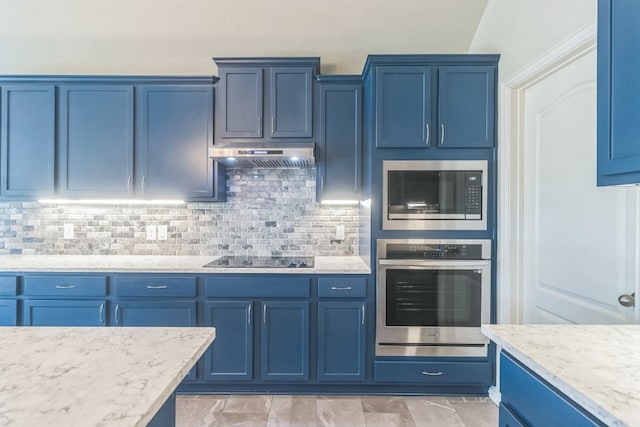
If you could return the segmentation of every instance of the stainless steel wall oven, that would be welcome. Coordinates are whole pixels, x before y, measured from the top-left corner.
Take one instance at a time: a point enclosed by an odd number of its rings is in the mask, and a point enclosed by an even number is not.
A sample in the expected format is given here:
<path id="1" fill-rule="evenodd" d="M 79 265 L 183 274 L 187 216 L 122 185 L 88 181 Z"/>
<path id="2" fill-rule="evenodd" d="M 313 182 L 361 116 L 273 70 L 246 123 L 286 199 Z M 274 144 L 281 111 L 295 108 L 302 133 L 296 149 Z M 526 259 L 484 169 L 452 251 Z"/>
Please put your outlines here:
<path id="1" fill-rule="evenodd" d="M 383 165 L 383 215 L 382 228 L 386 230 L 487 230 L 487 175 L 488 162 L 484 160 L 384 160 Z"/>
<path id="2" fill-rule="evenodd" d="M 377 267 L 376 356 L 486 356 L 488 341 L 480 332 L 480 324 L 490 322 L 491 266 L 491 240 L 429 240 L 407 239 L 379 239 L 377 243 L 378 258 Z"/>

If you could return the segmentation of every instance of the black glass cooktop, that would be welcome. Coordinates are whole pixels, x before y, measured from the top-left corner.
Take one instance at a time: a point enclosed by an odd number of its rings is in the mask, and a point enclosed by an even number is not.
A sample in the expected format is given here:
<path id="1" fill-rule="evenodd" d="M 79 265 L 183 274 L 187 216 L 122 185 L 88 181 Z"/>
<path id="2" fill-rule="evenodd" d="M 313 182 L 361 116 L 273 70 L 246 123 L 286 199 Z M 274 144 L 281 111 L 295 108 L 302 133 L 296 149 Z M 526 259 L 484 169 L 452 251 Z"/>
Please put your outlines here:
<path id="1" fill-rule="evenodd" d="M 314 268 L 314 257 L 257 257 L 235 256 L 223 256 L 203 266 L 205 267 L 228 268 Z"/>

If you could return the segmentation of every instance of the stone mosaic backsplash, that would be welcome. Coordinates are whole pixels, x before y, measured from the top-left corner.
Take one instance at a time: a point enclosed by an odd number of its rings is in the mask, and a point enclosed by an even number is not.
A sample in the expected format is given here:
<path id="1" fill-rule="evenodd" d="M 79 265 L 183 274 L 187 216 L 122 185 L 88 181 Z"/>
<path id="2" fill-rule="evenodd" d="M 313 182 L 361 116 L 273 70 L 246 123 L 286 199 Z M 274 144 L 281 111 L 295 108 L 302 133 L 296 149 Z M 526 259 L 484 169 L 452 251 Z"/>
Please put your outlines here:
<path id="1" fill-rule="evenodd" d="M 315 201 L 315 168 L 300 169 L 259 169 L 229 170 L 227 180 L 227 202 L 221 203 L 197 202 L 179 206 L 85 205 L 46 205 L 35 202 L 0 202 L 0 254 L 5 254 L 172 255 L 339 256 L 358 254 L 358 231 L 359 219 L 358 206 L 322 206 Z M 146 240 L 146 224 L 168 225 L 168 240 Z M 74 239 L 63 239 L 63 225 L 74 224 Z M 339 224 L 345 227 L 345 240 L 336 241 L 336 228 Z"/>

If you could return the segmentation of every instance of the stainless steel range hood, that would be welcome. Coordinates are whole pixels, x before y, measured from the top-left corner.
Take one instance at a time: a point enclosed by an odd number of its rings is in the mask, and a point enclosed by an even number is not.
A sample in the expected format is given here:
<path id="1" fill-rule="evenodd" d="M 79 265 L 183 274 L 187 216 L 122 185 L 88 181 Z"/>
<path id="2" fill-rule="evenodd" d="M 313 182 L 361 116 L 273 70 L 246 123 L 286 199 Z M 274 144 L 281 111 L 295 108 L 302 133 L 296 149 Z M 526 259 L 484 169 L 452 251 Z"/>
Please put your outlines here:
<path id="1" fill-rule="evenodd" d="M 228 168 L 270 168 L 293 167 L 312 167 L 315 163 L 314 151 L 315 143 L 280 143 L 262 144 L 236 143 L 234 144 L 226 144 L 222 146 L 209 148 L 209 157 L 223 164 Z"/>

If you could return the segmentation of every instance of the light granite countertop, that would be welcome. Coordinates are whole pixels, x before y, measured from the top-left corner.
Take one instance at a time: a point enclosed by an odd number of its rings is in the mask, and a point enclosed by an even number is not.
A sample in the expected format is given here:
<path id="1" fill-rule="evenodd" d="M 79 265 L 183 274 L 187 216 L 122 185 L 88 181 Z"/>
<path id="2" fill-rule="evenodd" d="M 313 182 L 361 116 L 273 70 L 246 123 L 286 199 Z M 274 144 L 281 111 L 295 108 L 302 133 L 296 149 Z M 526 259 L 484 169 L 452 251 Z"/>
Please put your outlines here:
<path id="1" fill-rule="evenodd" d="M 356 256 L 316 256 L 314 268 L 205 268 L 204 265 L 220 257 L 218 256 L 187 256 L 97 255 L 0 255 L 0 272 L 94 272 L 115 273 L 119 272 L 138 273 L 188 273 L 205 274 L 209 273 L 276 274 L 370 274 L 371 270 L 361 258 Z"/>
<path id="2" fill-rule="evenodd" d="M 640 426 L 640 325 L 482 325 L 482 332 L 489 338 L 537 374 L 607 425 L 612 426 Z"/>
<path id="3" fill-rule="evenodd" d="M 0 426 L 97 426 L 110 427 L 146 425 L 213 341 L 216 331 L 212 328 L 113 328 L 9 327 L 0 329 L 0 404 Z"/>

